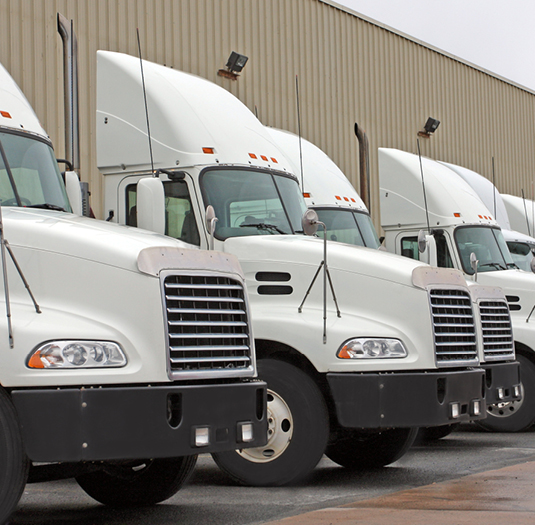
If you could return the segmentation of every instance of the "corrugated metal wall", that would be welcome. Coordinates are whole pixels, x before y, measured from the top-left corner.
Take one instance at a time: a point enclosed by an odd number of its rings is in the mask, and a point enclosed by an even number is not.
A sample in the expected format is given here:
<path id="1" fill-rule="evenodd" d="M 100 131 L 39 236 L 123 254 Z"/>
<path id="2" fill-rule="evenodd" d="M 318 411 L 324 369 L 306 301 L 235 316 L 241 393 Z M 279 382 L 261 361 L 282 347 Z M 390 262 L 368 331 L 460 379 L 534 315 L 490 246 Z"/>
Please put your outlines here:
<path id="1" fill-rule="evenodd" d="M 297 132 L 296 74 L 299 80 L 303 136 L 324 149 L 358 187 L 358 149 L 353 130 L 355 120 L 367 131 L 370 141 L 372 176 L 372 215 L 378 225 L 377 147 L 386 146 L 417 152 L 417 133 L 430 115 L 442 121 L 433 138 L 420 140 L 422 154 L 469 167 L 491 178 L 492 156 L 495 160 L 497 186 L 503 192 L 519 194 L 523 187 L 530 195 L 535 171 L 534 124 L 535 93 L 522 88 L 359 17 L 328 2 L 312 0 L 0 0 L 0 59 L 22 88 L 54 142 L 58 156 L 64 156 L 62 57 L 61 39 L 56 30 L 56 12 L 73 19 L 79 46 L 82 178 L 91 184 L 93 208 L 100 215 L 101 178 L 95 164 L 95 50 L 105 49 L 138 55 L 135 28 L 139 28 L 144 58 L 206 77 L 233 92 L 266 124 Z M 237 82 L 216 76 L 233 49 L 250 57 Z"/>

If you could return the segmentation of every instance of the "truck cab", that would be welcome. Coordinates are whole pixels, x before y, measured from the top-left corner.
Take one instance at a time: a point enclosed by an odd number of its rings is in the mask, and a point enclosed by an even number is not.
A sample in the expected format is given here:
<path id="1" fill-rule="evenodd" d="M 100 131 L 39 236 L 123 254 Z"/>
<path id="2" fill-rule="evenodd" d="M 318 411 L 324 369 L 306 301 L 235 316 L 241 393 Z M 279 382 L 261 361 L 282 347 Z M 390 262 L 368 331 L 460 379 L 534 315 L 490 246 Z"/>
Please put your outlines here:
<path id="1" fill-rule="evenodd" d="M 87 493 L 102 503 L 122 506 L 154 504 L 172 496 L 187 480 L 194 467 L 197 454 L 260 446 L 266 442 L 266 384 L 258 380 L 250 311 L 243 272 L 235 256 L 213 251 L 209 253 L 153 232 L 121 226 L 73 214 L 49 138 L 29 104 L 5 68 L 0 65 L 0 239 L 2 284 L 0 292 L 0 522 L 4 523 L 16 505 L 26 483 L 74 477 Z"/>
<path id="2" fill-rule="evenodd" d="M 99 51 L 97 55 L 97 162 L 104 177 L 105 215 L 118 222 L 153 229 L 203 248 L 211 247 L 236 256 L 244 270 L 251 304 L 260 379 L 268 383 L 268 443 L 263 447 L 214 454 L 217 464 L 237 482 L 252 485 L 281 485 L 298 481 L 310 473 L 324 453 L 339 464 L 352 469 L 384 466 L 404 455 L 414 439 L 417 426 L 435 426 L 485 417 L 484 371 L 480 369 L 470 292 L 462 275 L 458 270 L 434 268 L 373 249 L 358 250 L 340 243 L 327 244 L 320 238 L 303 234 L 317 220 L 302 220 L 306 207 L 297 175 L 258 119 L 232 94 L 209 81 L 143 60 L 144 88 L 138 59 L 123 54 Z M 146 124 L 144 94 L 150 119 L 150 138 Z M 456 319 L 465 327 L 451 327 L 447 319 Z M 463 303 L 462 308 L 450 301 L 452 296 Z"/>
<path id="3" fill-rule="evenodd" d="M 385 234 L 385 243 L 387 250 L 414 258 L 419 259 L 418 238 L 420 230 L 424 230 L 432 241 L 430 250 L 434 252 L 439 266 L 460 269 L 466 277 L 486 286 L 502 287 L 507 299 L 513 325 L 516 356 L 519 363 L 522 386 L 522 399 L 516 398 L 489 407 L 489 415 L 482 425 L 492 430 L 509 431 L 520 431 L 530 427 L 535 421 L 535 405 L 532 401 L 534 373 L 533 348 L 535 348 L 534 327 L 531 311 L 535 305 L 534 278 L 533 274 L 518 269 L 508 249 L 499 224 L 470 185 L 449 167 L 427 158 L 420 159 L 417 155 L 393 149 L 379 148 L 379 168 L 381 191 L 381 221 Z"/>

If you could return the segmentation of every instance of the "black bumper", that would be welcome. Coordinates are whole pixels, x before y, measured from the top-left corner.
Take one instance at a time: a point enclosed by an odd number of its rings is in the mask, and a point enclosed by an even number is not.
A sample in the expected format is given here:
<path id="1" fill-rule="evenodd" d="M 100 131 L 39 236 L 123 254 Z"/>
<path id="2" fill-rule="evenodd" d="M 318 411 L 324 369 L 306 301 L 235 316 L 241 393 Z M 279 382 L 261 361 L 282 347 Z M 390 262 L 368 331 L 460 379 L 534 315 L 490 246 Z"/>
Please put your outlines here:
<path id="1" fill-rule="evenodd" d="M 214 385 L 105 387 L 97 388 L 65 388 L 54 390 L 12 390 L 12 398 L 19 416 L 27 455 L 34 462 L 70 462 L 173 457 L 215 452 L 264 445 L 267 437 L 266 400 L 266 382 L 252 381 L 243 383 Z M 196 427 L 207 427 L 210 441 L 206 446 L 195 446 L 195 431 Z M 242 423 L 252 423 L 254 440 L 246 443 L 241 441 Z"/>
<path id="2" fill-rule="evenodd" d="M 338 373 L 328 373 L 327 377 L 335 404 L 339 424 L 343 427 L 369 429 L 405 427 L 430 427 L 465 421 L 483 419 L 486 415 L 486 403 L 483 395 L 485 374 L 482 369 L 460 370 L 374 374 Z M 454 403 L 459 403 L 459 417 L 453 417 Z M 475 414 L 475 402 L 479 402 L 479 414 Z"/>
<path id="3" fill-rule="evenodd" d="M 520 367 L 518 361 L 512 361 L 503 363 L 482 364 L 481 366 L 485 371 L 485 377 L 486 399 L 487 404 L 493 404 L 512 401 L 521 399 L 520 378 Z"/>

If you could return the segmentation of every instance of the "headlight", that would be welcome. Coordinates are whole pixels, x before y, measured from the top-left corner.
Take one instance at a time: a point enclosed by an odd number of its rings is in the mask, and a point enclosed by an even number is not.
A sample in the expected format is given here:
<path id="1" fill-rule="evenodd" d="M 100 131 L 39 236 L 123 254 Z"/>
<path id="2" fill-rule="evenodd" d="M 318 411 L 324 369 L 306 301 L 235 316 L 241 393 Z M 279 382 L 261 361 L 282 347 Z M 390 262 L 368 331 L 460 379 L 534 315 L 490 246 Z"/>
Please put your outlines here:
<path id="1" fill-rule="evenodd" d="M 402 342 L 396 339 L 362 338 L 356 338 L 348 341 L 337 351 L 337 357 L 343 359 L 365 359 L 388 358 L 402 358 L 407 356 L 407 352 Z"/>
<path id="2" fill-rule="evenodd" d="M 36 369 L 61 368 L 77 369 L 78 368 L 88 368 L 121 367 L 127 364 L 127 360 L 125 354 L 119 345 L 113 342 L 93 341 L 54 341 L 42 345 L 30 354 L 27 367 Z"/>

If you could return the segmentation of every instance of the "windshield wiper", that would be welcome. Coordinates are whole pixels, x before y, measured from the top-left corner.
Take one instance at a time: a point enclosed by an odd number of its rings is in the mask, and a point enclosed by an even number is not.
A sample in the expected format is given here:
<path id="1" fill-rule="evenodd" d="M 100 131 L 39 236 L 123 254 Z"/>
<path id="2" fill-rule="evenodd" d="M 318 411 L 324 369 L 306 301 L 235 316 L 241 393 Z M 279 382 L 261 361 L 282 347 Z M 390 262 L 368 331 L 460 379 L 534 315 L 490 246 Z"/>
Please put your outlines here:
<path id="1" fill-rule="evenodd" d="M 260 230 L 267 230 L 269 231 L 274 230 L 281 234 L 285 234 L 287 233 L 283 231 L 276 226 L 276 225 L 264 223 L 245 223 L 240 225 L 240 227 L 255 227 Z"/>
<path id="2" fill-rule="evenodd" d="M 511 268 L 520 269 L 520 267 L 515 263 L 507 263 L 507 268 Z"/>
<path id="3" fill-rule="evenodd" d="M 40 204 L 30 205 L 24 206 L 28 208 L 33 208 L 46 209 L 60 211 L 66 212 L 65 208 L 62 207 L 54 204 L 47 203 L 44 203 Z"/>
<path id="4" fill-rule="evenodd" d="M 508 269 L 499 263 L 495 262 L 488 262 L 490 263 L 486 263 L 478 265 L 480 268 L 489 266 L 500 270 L 504 270 Z"/>

